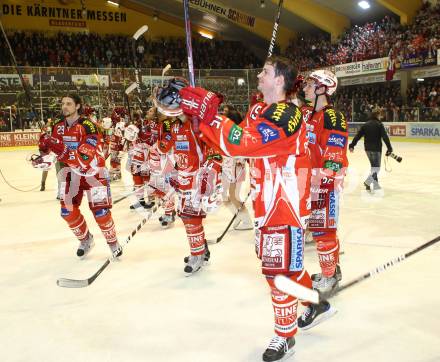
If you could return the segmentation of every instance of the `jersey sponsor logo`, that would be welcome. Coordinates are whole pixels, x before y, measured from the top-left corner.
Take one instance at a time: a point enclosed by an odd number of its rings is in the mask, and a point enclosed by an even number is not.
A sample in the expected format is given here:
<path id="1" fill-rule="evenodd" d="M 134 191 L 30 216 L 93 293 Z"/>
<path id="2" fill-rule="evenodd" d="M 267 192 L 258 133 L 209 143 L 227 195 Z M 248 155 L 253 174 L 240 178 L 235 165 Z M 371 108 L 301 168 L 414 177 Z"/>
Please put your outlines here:
<path id="1" fill-rule="evenodd" d="M 271 127 L 265 123 L 262 123 L 257 126 L 257 129 L 261 135 L 263 144 L 279 139 L 279 131 Z"/>
<path id="2" fill-rule="evenodd" d="M 312 144 L 316 144 L 316 134 L 312 132 L 307 132 L 307 136 L 308 142 Z"/>
<path id="3" fill-rule="evenodd" d="M 97 130 L 95 125 L 92 121 L 88 120 L 86 120 L 82 122 L 82 123 L 85 128 L 87 133 L 97 133 Z"/>
<path id="4" fill-rule="evenodd" d="M 234 124 L 231 128 L 229 133 L 228 138 L 229 143 L 237 145 L 240 145 L 241 139 L 243 135 L 243 129 L 240 127 Z"/>
<path id="5" fill-rule="evenodd" d="M 176 144 L 176 150 L 179 151 L 189 151 L 190 147 L 189 146 L 189 142 L 187 141 L 177 141 Z"/>
<path id="6" fill-rule="evenodd" d="M 76 150 L 78 148 L 79 144 L 79 142 L 70 142 L 64 141 L 64 143 L 70 151 L 71 150 Z"/>
<path id="7" fill-rule="evenodd" d="M 329 108 L 331 109 L 326 109 L 325 113 L 324 114 L 324 124 L 325 128 L 329 129 L 333 129 L 341 131 L 347 131 L 347 123 L 345 117 L 341 112 L 337 112 L 333 109 Z"/>
<path id="8" fill-rule="evenodd" d="M 169 141 L 173 138 L 172 137 L 170 134 L 166 134 L 164 138 L 165 138 L 165 140 Z"/>
<path id="9" fill-rule="evenodd" d="M 312 210 L 310 219 L 309 220 L 309 227 L 321 228 L 325 227 L 326 221 L 326 210 L 324 209 L 315 209 L 317 210 Z"/>
<path id="10" fill-rule="evenodd" d="M 97 140 L 94 138 L 87 138 L 86 141 L 86 143 L 94 147 L 98 146 L 97 145 Z"/>
<path id="11" fill-rule="evenodd" d="M 335 218 L 336 214 L 336 199 L 334 191 L 331 191 L 329 194 L 329 217 L 334 218 Z"/>
<path id="12" fill-rule="evenodd" d="M 264 112 L 263 116 L 264 118 L 282 128 L 284 132 L 288 137 L 295 133 L 301 126 L 302 114 L 298 107 L 293 104 L 281 103 L 277 103 L 272 105 Z"/>
<path id="13" fill-rule="evenodd" d="M 335 162 L 330 160 L 326 160 L 324 163 L 323 168 L 331 170 L 335 172 L 337 172 L 341 170 L 342 168 L 342 163 L 338 162 Z"/>
<path id="14" fill-rule="evenodd" d="M 347 138 L 347 137 L 335 133 L 331 133 L 327 141 L 327 145 L 330 146 L 334 146 L 342 148 L 344 148 L 346 144 Z"/>
<path id="15" fill-rule="evenodd" d="M 302 270 L 304 266 L 303 262 L 304 258 L 303 247 L 303 233 L 301 229 L 292 227 L 291 230 L 291 234 L 294 239 L 291 244 L 292 250 L 291 254 L 292 258 L 290 267 L 289 269 L 293 271 L 298 271 Z M 296 228 L 296 233 L 295 231 Z"/>
<path id="16" fill-rule="evenodd" d="M 176 138 L 178 141 L 182 141 L 187 140 L 187 139 L 186 135 L 180 135 L 180 134 L 176 136 Z"/>
<path id="17" fill-rule="evenodd" d="M 279 234 L 275 233 L 273 234 L 263 234 L 263 245 L 262 260 L 263 268 L 270 269 L 283 269 L 283 260 L 285 256 L 284 252 L 285 238 L 286 236 L 283 234 Z"/>

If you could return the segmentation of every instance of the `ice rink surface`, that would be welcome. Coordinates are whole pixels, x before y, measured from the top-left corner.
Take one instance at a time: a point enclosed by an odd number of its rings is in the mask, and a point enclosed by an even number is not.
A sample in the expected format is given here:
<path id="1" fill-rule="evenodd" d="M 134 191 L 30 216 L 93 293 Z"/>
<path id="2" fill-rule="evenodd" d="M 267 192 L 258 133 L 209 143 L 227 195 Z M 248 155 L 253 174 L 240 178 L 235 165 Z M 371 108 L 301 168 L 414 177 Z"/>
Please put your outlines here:
<path id="1" fill-rule="evenodd" d="M 0 321 L 1 361 L 83 361 L 134 361 L 193 361 L 228 362 L 259 361 L 273 334 L 273 315 L 268 286 L 260 272 L 259 260 L 255 257 L 253 231 L 230 231 L 220 244 L 210 246 L 212 260 L 202 271 L 190 277 L 184 277 L 182 260 L 189 250 L 183 225 L 179 220 L 172 229 L 162 230 L 156 217 L 148 222 L 125 248 L 122 260 L 111 264 L 91 286 L 81 289 L 67 289 L 56 286 L 57 277 L 87 278 L 97 270 L 109 255 L 109 251 L 85 201 L 81 208 L 95 237 L 96 246 L 84 261 L 76 257 L 77 242 L 60 216 L 60 208 L 55 196 L 55 175 L 53 170 L 49 172 L 47 191 L 17 192 L 0 180 Z M 346 290 L 331 301 L 339 311 L 335 317 L 312 329 L 296 334 L 296 354 L 289 361 L 316 362 L 392 362 L 440 361 L 440 299 L 439 282 L 440 243 L 415 255 L 384 273 Z M 401 165 L 390 159 L 391 174 L 383 170 L 379 178 L 384 192 L 370 195 L 361 186 L 369 165 L 361 144 L 350 157 L 351 166 L 341 208 L 339 235 L 344 253 L 341 257 L 343 283 L 440 235 L 440 169 L 439 164 L 440 144 L 393 142 L 394 151 L 403 157 Z M 8 181 L 16 187 L 26 190 L 39 185 L 40 173 L 24 161 L 30 150 L 0 152 L 0 169 Z M 112 208 L 120 241 L 125 239 L 142 218 L 138 213 L 129 211 L 129 200 L 125 200 Z M 208 239 L 219 236 L 233 215 L 223 206 L 219 212 L 208 217 L 205 228 Z M 314 246 L 306 246 L 306 269 L 316 273 L 319 267 Z M 124 180 L 112 184 L 113 199 L 124 193 Z M 127 174 L 125 184 L 131 182 Z"/>

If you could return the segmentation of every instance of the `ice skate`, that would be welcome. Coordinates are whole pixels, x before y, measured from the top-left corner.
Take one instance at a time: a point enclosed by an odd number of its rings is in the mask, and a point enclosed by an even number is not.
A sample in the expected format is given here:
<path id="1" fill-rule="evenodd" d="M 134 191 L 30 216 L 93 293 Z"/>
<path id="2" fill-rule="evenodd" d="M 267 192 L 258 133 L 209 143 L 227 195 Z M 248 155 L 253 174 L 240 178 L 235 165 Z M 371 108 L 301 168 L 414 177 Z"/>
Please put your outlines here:
<path id="1" fill-rule="evenodd" d="M 189 276 L 195 273 L 201 269 L 202 267 L 210 257 L 210 253 L 208 249 L 205 249 L 205 250 L 204 254 L 198 255 L 190 255 L 187 260 L 184 269 L 185 274 L 186 272 L 186 276 Z M 206 248 L 206 243 L 205 246 Z"/>
<path id="2" fill-rule="evenodd" d="M 312 304 L 308 305 L 302 315 L 298 319 L 298 327 L 305 330 L 309 329 L 319 324 L 328 319 L 338 312 L 332 307 L 328 301 L 322 301 L 318 304 Z"/>
<path id="3" fill-rule="evenodd" d="M 116 253 L 118 254 L 114 255 L 115 252 L 119 247 L 120 249 L 120 244 L 116 241 L 117 242 L 109 243 L 108 244 L 108 245 L 110 249 L 112 254 L 115 258 L 119 258 L 123 253 L 122 248 Z"/>
<path id="4" fill-rule="evenodd" d="M 160 217 L 159 220 L 163 229 L 166 229 L 170 227 L 174 224 L 175 220 L 175 213 L 174 213 L 170 215 L 165 214 Z"/>
<path id="5" fill-rule="evenodd" d="M 294 353 L 295 338 L 293 337 L 287 338 L 276 335 L 270 342 L 269 345 L 265 351 L 262 356 L 262 360 L 266 362 L 276 361 L 280 361 L 290 356 Z"/>
<path id="6" fill-rule="evenodd" d="M 204 261 L 207 262 L 209 261 L 210 257 L 210 253 L 207 242 L 205 239 L 205 246 Z M 187 264 L 189 260 L 189 256 L 185 256 L 184 259 L 184 263 Z"/>
<path id="7" fill-rule="evenodd" d="M 84 240 L 80 242 L 80 243 L 77 250 L 77 256 L 81 258 L 82 259 L 87 255 L 94 246 L 94 240 L 93 235 L 89 233 L 87 239 Z"/>

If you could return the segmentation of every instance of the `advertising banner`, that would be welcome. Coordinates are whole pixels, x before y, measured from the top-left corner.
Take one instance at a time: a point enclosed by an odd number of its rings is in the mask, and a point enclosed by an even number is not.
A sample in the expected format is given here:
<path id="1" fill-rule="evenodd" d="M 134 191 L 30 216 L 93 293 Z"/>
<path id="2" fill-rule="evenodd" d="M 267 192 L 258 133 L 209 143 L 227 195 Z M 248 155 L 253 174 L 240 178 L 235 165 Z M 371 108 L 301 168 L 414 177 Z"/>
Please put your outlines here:
<path id="1" fill-rule="evenodd" d="M 435 139 L 440 139 L 440 123 L 436 123 L 432 122 L 434 123 L 410 123 L 409 126 L 409 132 L 408 137 L 412 138 Z"/>
<path id="2" fill-rule="evenodd" d="M 40 132 L 39 131 L 35 132 L 27 132 L 5 133 L 0 133 L 0 147 L 28 146 L 32 146 L 37 145 L 40 136 Z"/>
<path id="3" fill-rule="evenodd" d="M 335 67 L 336 77 L 345 77 L 359 75 L 371 74 L 375 73 L 386 72 L 388 64 L 388 57 L 383 57 L 385 58 L 380 58 L 356 62 L 337 65 Z"/>
<path id="4" fill-rule="evenodd" d="M 21 86 L 20 78 L 19 78 L 18 74 L 0 74 L 0 86 Z M 24 81 L 33 86 L 33 78 L 32 74 L 23 74 Z"/>
<path id="5" fill-rule="evenodd" d="M 109 85 L 109 76 L 107 75 L 102 75 L 91 74 L 87 75 L 72 75 L 72 82 L 77 85 L 84 84 L 88 86 L 97 86 L 98 84 L 98 79 L 99 81 L 99 85 L 108 87 Z"/>

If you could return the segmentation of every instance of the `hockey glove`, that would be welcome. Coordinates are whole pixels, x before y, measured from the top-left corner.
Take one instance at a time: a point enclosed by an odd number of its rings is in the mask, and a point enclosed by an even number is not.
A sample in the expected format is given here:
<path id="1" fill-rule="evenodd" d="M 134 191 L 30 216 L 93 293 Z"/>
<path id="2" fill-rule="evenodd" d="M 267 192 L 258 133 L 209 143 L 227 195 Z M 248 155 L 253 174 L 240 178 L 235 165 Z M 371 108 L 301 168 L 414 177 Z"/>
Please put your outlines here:
<path id="1" fill-rule="evenodd" d="M 218 111 L 218 107 L 224 98 L 212 92 L 199 87 L 186 87 L 180 90 L 180 94 L 182 99 L 180 106 L 182 110 L 186 115 L 195 116 L 203 123 L 208 124 L 213 120 Z"/>
<path id="2" fill-rule="evenodd" d="M 387 150 L 385 154 L 385 156 L 390 156 L 392 154 L 392 150 Z"/>
<path id="3" fill-rule="evenodd" d="M 51 136 L 47 135 L 40 140 L 40 147 L 45 149 L 49 149 L 57 155 L 57 159 L 59 160 L 64 159 L 67 155 L 69 151 L 66 145 L 60 140 Z"/>

